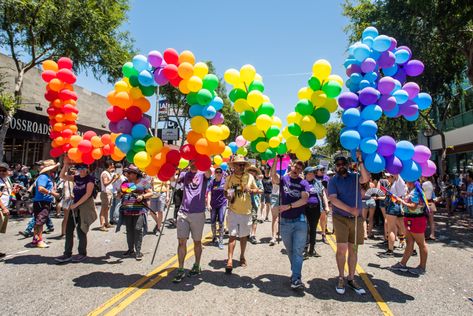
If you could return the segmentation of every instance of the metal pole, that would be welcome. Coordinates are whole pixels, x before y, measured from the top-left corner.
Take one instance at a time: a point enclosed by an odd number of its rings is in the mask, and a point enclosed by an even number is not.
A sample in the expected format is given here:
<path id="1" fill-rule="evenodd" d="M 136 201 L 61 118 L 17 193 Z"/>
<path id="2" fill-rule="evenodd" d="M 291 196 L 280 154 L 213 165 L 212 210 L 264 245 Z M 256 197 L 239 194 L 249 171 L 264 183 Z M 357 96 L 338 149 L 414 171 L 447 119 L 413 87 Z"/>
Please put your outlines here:
<path id="1" fill-rule="evenodd" d="M 279 198 L 278 196 L 279 204 L 279 208 L 282 204 L 282 199 L 281 190 L 283 189 L 282 178 L 283 177 L 280 173 L 279 178 Z M 278 244 L 280 243 L 281 235 L 281 214 L 282 213 L 278 212 Z M 282 155 L 278 155 L 280 160 L 279 163 L 279 169 L 281 172 L 282 168 Z M 276 163 L 277 163 L 277 161 L 273 162 Z"/>
<path id="2" fill-rule="evenodd" d="M 156 98 L 155 115 L 155 127 L 154 136 L 157 137 L 158 135 L 158 131 L 159 113 L 159 104 L 160 92 L 160 88 L 158 84 L 156 91 Z"/>

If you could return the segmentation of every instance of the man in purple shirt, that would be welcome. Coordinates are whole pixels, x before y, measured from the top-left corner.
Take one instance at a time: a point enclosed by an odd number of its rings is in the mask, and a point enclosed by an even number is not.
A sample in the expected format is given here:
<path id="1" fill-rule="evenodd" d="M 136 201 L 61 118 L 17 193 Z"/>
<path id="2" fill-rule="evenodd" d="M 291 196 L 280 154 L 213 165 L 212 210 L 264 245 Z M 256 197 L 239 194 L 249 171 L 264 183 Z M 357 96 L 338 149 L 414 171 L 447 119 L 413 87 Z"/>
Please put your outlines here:
<path id="1" fill-rule="evenodd" d="M 190 171 L 181 174 L 178 180 L 183 186 L 183 198 L 177 219 L 178 256 L 179 268 L 173 282 L 177 283 L 181 282 L 185 275 L 184 266 L 184 262 L 187 251 L 187 241 L 191 233 L 194 242 L 195 262 L 188 276 L 198 275 L 201 271 L 200 264 L 202 249 L 201 241 L 203 233 L 203 229 L 205 222 L 205 202 L 208 180 L 211 175 L 211 171 L 199 172 L 193 161 L 190 161 Z"/>
<path id="2" fill-rule="evenodd" d="M 368 182 L 370 178 L 370 174 L 365 168 L 361 158 L 361 154 L 358 150 L 357 154 L 358 164 L 361 176 L 356 173 L 348 173 L 348 161 L 346 157 L 340 156 L 336 157 L 334 162 L 335 166 L 336 174 L 330 181 L 328 187 L 328 192 L 329 198 L 332 203 L 333 213 L 333 223 L 335 230 L 337 245 L 336 259 L 339 272 L 339 276 L 336 290 L 338 294 L 345 294 L 344 268 L 347 261 L 349 273 L 348 276 L 348 286 L 352 288 L 357 294 L 361 295 L 366 293 L 364 289 L 357 284 L 354 279 L 355 270 L 357 262 L 357 245 L 363 244 L 364 238 L 363 219 L 357 217 L 361 217 L 362 211 L 362 201 L 360 185 Z M 348 261 L 345 258 L 348 250 Z"/>
<path id="3" fill-rule="evenodd" d="M 304 166 L 302 162 L 298 160 L 292 164 L 290 173 L 280 178 L 276 169 L 277 161 L 274 162 L 271 169 L 271 174 L 272 180 L 275 185 L 280 185 L 280 193 L 282 198 L 282 202 L 279 208 L 281 218 L 280 223 L 280 228 L 281 236 L 291 264 L 291 289 L 299 289 L 304 287 L 301 278 L 301 273 L 303 261 L 303 253 L 307 239 L 307 220 L 305 214 L 305 206 L 309 197 L 310 188 L 308 182 L 300 176 Z"/>

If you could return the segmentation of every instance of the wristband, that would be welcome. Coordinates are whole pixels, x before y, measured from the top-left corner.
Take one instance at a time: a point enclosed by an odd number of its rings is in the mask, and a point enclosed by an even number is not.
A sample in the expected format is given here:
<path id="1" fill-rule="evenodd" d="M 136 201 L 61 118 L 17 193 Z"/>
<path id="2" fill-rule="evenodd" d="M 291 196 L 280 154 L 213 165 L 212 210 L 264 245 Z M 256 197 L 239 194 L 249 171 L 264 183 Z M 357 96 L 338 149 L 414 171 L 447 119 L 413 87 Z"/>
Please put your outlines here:
<path id="1" fill-rule="evenodd" d="M 292 203 L 289 204 L 291 210 L 293 208 L 292 205 Z"/>

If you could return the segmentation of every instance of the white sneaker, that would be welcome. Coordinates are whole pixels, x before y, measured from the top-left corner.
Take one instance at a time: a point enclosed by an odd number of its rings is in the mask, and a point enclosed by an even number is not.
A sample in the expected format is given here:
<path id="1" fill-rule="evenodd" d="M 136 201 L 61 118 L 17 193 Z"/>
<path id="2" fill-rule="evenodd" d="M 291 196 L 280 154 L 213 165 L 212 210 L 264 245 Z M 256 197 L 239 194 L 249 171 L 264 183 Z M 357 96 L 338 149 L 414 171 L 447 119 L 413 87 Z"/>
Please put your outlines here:
<path id="1" fill-rule="evenodd" d="M 276 239 L 275 238 L 271 238 L 270 243 L 269 241 L 269 246 L 274 246 L 276 243 Z"/>

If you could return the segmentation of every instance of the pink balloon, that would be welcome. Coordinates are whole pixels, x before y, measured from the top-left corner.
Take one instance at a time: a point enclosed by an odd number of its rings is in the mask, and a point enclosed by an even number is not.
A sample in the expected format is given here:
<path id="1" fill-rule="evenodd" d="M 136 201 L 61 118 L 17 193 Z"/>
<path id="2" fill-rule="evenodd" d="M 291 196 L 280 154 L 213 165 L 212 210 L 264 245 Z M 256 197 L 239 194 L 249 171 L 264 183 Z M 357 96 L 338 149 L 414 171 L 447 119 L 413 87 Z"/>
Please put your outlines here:
<path id="1" fill-rule="evenodd" d="M 412 159 L 417 162 L 421 164 L 428 162 L 431 156 L 431 150 L 427 147 L 423 145 L 416 145 L 414 149 L 414 155 Z"/>
<path id="2" fill-rule="evenodd" d="M 241 135 L 237 137 L 235 141 L 238 147 L 242 147 L 246 145 L 247 144 L 247 140 Z"/>
<path id="3" fill-rule="evenodd" d="M 223 123 L 224 121 L 224 117 L 222 113 L 221 112 L 217 112 L 213 119 L 212 118 L 211 123 L 214 125 L 218 125 Z"/>
<path id="4" fill-rule="evenodd" d="M 436 173 L 437 169 L 437 168 L 434 162 L 430 160 L 427 160 L 425 163 L 421 164 L 422 174 L 422 176 L 427 177 L 433 176 Z"/>

